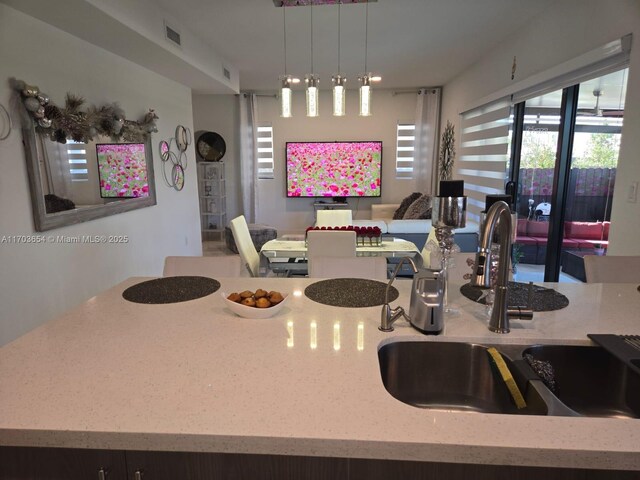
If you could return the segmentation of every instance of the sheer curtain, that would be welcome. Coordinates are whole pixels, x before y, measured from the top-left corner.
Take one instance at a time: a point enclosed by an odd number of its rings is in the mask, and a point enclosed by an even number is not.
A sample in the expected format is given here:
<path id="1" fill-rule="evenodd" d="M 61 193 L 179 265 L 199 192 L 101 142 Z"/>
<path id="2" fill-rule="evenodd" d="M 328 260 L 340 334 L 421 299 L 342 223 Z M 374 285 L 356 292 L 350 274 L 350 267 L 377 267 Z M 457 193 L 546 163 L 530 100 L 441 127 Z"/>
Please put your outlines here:
<path id="1" fill-rule="evenodd" d="M 239 94 L 240 110 L 239 118 L 240 124 L 240 173 L 241 201 L 242 212 L 246 219 L 247 223 L 255 223 L 257 207 L 257 177 L 256 158 L 257 150 L 256 146 L 257 142 L 256 111 L 256 94 Z"/>
<path id="2" fill-rule="evenodd" d="M 439 127 L 441 88 L 420 89 L 417 98 L 415 121 L 415 144 L 414 177 L 416 181 L 416 189 L 422 193 L 431 194 L 436 194 L 437 163 L 437 142 Z"/>

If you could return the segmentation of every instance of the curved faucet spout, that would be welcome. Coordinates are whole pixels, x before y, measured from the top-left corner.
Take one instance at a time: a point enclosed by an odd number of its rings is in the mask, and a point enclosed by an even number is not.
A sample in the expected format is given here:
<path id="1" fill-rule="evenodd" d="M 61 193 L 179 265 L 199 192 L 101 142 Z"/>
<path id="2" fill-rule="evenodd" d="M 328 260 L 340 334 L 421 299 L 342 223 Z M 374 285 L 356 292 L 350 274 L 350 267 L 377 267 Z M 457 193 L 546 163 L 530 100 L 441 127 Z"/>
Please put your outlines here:
<path id="1" fill-rule="evenodd" d="M 509 207 L 505 201 L 498 201 L 489 208 L 485 221 L 480 232 L 479 244 L 471 285 L 483 288 L 491 288 L 491 248 L 494 236 L 494 231 L 497 225 L 500 241 L 498 268 L 495 296 L 489 327 L 491 331 L 498 333 L 506 333 L 510 331 L 509 318 L 532 318 L 532 312 L 523 310 L 517 311 L 509 311 L 507 304 L 507 294 L 509 274 L 511 245 L 512 219 Z"/>
<path id="2" fill-rule="evenodd" d="M 479 244 L 474 272 L 472 277 L 471 284 L 483 288 L 491 288 L 491 248 L 494 236 L 494 232 L 497 225 L 500 240 L 499 261 L 499 265 L 497 285 L 506 287 L 509 276 L 509 271 L 511 244 L 512 221 L 510 209 L 506 202 L 500 201 L 493 204 L 487 212 L 485 221 L 480 232 Z M 506 258 L 508 261 L 501 261 Z"/>

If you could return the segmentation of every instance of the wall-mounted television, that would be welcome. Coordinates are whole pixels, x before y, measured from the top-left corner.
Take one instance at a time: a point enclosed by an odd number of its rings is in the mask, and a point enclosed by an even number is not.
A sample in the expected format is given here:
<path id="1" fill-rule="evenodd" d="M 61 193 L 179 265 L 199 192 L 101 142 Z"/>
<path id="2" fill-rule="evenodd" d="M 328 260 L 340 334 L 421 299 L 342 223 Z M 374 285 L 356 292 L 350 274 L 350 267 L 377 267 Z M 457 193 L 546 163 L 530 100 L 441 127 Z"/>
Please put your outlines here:
<path id="1" fill-rule="evenodd" d="M 286 142 L 286 185 L 287 197 L 381 197 L 382 141 L 346 141 L 344 142 Z"/>
<path id="2" fill-rule="evenodd" d="M 96 150 L 101 198 L 132 198 L 145 197 L 149 195 L 149 190 L 145 149 L 145 143 L 121 143 L 117 144 L 96 144 Z"/>

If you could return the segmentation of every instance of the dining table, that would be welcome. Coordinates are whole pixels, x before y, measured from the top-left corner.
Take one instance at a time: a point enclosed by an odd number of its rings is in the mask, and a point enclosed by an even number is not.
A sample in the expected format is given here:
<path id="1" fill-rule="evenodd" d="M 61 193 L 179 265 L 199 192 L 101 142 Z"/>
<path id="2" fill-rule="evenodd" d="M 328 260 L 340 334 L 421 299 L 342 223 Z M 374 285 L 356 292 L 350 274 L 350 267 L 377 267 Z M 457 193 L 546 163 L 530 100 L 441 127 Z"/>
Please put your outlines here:
<path id="1" fill-rule="evenodd" d="M 260 251 L 260 268 L 261 274 L 278 273 L 304 275 L 308 273 L 306 241 L 302 238 L 291 239 L 279 238 L 265 242 Z M 414 243 L 403 239 L 391 237 L 383 237 L 378 243 L 364 239 L 364 243 L 356 242 L 356 256 L 360 257 L 377 256 L 387 257 L 388 269 L 392 272 L 401 257 L 410 257 L 422 265 L 420 251 Z"/>

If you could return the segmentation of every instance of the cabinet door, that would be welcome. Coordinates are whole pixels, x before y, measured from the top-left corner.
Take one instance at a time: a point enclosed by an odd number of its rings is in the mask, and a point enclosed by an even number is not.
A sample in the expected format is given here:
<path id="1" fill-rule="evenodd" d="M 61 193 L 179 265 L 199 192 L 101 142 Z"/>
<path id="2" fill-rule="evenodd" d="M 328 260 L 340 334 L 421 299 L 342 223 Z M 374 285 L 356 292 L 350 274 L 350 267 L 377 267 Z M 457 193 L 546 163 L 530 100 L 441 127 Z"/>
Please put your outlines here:
<path id="1" fill-rule="evenodd" d="M 347 480 L 347 459 L 266 455 L 230 454 L 166 452 L 134 452 L 126 451 L 129 480 L 213 480 L 217 479 L 230 480 Z"/>
<path id="2" fill-rule="evenodd" d="M 126 469 L 124 452 L 120 451 L 53 448 L 0 447 L 0 480 L 126 480 Z"/>

